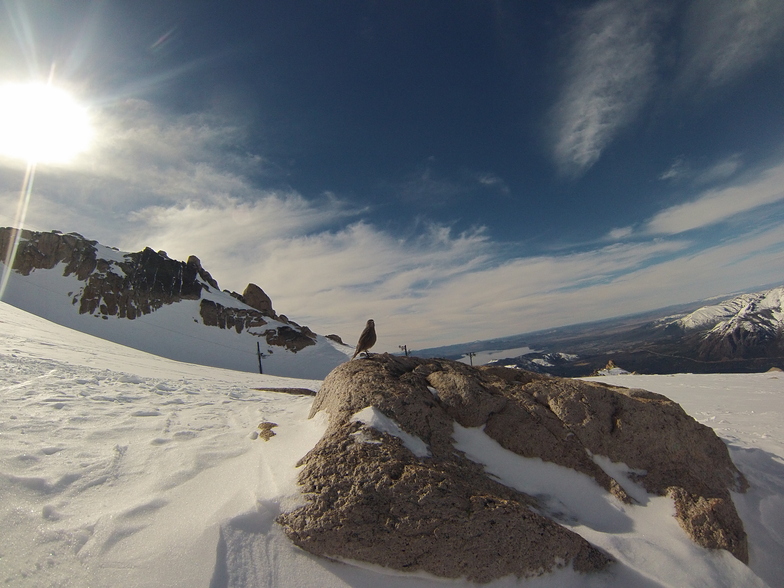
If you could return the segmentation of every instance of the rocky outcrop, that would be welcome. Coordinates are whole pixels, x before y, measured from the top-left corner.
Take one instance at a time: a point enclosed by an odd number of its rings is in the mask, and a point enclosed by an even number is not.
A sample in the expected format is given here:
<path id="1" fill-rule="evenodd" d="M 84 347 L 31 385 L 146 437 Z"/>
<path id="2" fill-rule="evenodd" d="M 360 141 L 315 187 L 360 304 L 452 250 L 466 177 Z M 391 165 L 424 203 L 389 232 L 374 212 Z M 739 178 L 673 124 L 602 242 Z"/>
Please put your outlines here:
<path id="1" fill-rule="evenodd" d="M 309 335 L 302 331 L 299 331 L 289 326 L 284 325 L 275 329 L 270 329 L 264 332 L 264 335 L 268 344 L 278 346 L 284 347 L 293 352 L 299 351 L 310 345 L 315 345 L 315 335 Z"/>
<path id="2" fill-rule="evenodd" d="M 233 329 L 238 333 L 251 328 L 258 328 L 268 324 L 264 314 L 254 309 L 243 309 L 227 307 L 210 300 L 201 300 L 200 307 L 200 314 L 205 325 L 210 326 L 216 326 L 222 329 Z M 260 333 L 253 333 L 259 336 L 263 336 L 269 345 L 284 347 L 289 350 L 296 353 L 308 346 L 316 344 L 316 335 L 306 327 L 299 330 L 287 325 L 268 329 Z"/>
<path id="3" fill-rule="evenodd" d="M 272 302 L 269 296 L 259 287 L 253 283 L 249 283 L 243 292 L 242 298 L 246 304 L 266 315 L 276 319 L 278 318 L 272 306 Z"/>
<path id="4" fill-rule="evenodd" d="M 200 303 L 200 315 L 204 324 L 208 326 L 214 326 L 223 329 L 233 329 L 238 333 L 253 327 L 260 327 L 268 324 L 264 317 L 260 312 L 255 310 L 226 307 L 213 301 L 203 299 Z"/>
<path id="5" fill-rule="evenodd" d="M 166 304 L 170 304 L 186 299 L 196 300 L 200 298 L 205 280 L 200 280 L 199 268 L 195 265 L 169 259 L 164 252 L 156 252 L 147 247 L 143 251 L 124 255 L 124 260 L 119 262 L 109 262 L 103 259 L 99 260 L 95 271 L 88 277 L 80 299 L 79 312 L 132 319 L 153 312 Z"/>
<path id="6" fill-rule="evenodd" d="M 677 404 L 660 395 L 497 367 L 476 368 L 446 360 L 394 357 L 385 354 L 340 365 L 326 379 L 314 401 L 311 417 L 323 409 L 331 419 L 323 439 L 300 461 L 304 468 L 299 479 L 307 504 L 277 519 L 293 542 L 309 552 L 327 557 L 351 559 L 408 571 L 419 570 L 449 578 L 462 577 L 482 583 L 511 574 L 523 577 L 540 574 L 567 564 L 584 573 L 604 568 L 613 560 L 545 513 L 535 498 L 501 484 L 455 448 L 452 437 L 456 426 L 479 427 L 503 447 L 525 457 L 536 457 L 585 473 L 622 501 L 633 502 L 617 481 L 599 467 L 591 455 L 606 456 L 638 472 L 638 482 L 649 492 L 673 497 L 680 526 L 701 546 L 726 549 L 744 562 L 747 558 L 746 536 L 729 494 L 729 489 L 743 490 L 747 484 L 730 460 L 727 450 L 711 429 L 694 421 Z M 358 415 L 370 409 L 392 426 L 368 426 Z M 413 447 L 405 442 L 406 435 L 419 441 Z"/>
<path id="7" fill-rule="evenodd" d="M 229 293 L 235 298 L 252 308 L 234 308 L 202 297 L 204 290 L 220 292 L 218 284 L 203 267 L 198 257 L 190 256 L 186 262 L 170 259 L 166 253 L 146 248 L 139 252 L 122 254 L 114 249 L 108 260 L 100 256 L 98 243 L 74 233 L 64 235 L 58 232 L 42 233 L 23 230 L 13 266 L 14 271 L 26 276 L 38 269 L 50 270 L 63 263 L 63 276 L 73 275 L 84 284 L 79 292 L 71 292 L 71 302 L 77 307 L 80 314 L 131 319 L 152 313 L 164 306 L 184 300 L 200 300 L 200 315 L 205 325 L 241 332 L 266 326 L 272 320 L 287 324 L 252 333 L 265 339 L 268 345 L 284 347 L 290 351 L 296 352 L 316 343 L 317 336 L 311 330 L 275 313 L 270 298 L 256 284 L 249 284 L 242 295 Z M 0 233 L 0 253 L 3 259 L 14 241 L 15 229 L 1 228 Z"/>
<path id="8" fill-rule="evenodd" d="M 85 284 L 81 292 L 72 299 L 81 313 L 133 319 L 183 299 L 199 299 L 205 283 L 217 287 L 214 279 L 202 268 L 199 259 L 192 255 L 186 263 L 170 259 L 165 252 L 156 252 L 147 247 L 141 252 L 124 254 L 121 261 L 104 259 L 98 256 L 97 242 L 88 240 L 76 233 L 64 234 L 57 232 L 40 233 L 24 230 L 20 234 L 20 242 L 12 268 L 24 276 L 38 269 L 52 269 L 64 263 L 63 276 L 73 275 Z M 13 241 L 15 229 L 3 228 L 0 232 L 0 251 L 4 257 Z"/>
<path id="9" fill-rule="evenodd" d="M 39 233 L 27 230 L 21 230 L 18 249 L 12 265 L 12 269 L 26 276 L 36 269 L 51 269 L 61 263 L 65 263 L 64 275 L 75 275 L 80 280 L 86 280 L 96 268 L 97 260 L 95 246 L 97 242 L 88 240 L 76 233 L 63 234 L 59 232 Z M 13 244 L 17 230 L 9 227 L 0 228 L 0 260 L 4 260 Z"/>

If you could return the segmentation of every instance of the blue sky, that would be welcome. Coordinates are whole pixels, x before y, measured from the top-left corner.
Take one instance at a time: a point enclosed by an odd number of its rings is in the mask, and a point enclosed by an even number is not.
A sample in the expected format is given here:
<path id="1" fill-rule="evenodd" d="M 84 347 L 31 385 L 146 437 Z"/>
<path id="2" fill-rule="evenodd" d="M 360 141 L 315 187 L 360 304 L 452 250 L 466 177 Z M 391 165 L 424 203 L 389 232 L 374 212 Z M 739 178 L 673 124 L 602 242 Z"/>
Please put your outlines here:
<path id="1" fill-rule="evenodd" d="M 224 288 L 241 291 L 252 280 L 269 293 L 277 310 L 321 333 L 336 332 L 352 341 L 369 316 L 377 321 L 380 349 L 419 348 L 502 336 L 636 312 L 784 280 L 784 4 L 780 0 L 604 1 L 314 1 L 260 2 L 6 0 L 0 7 L 0 82 L 48 78 L 54 64 L 54 80 L 87 107 L 96 132 L 91 148 L 68 165 L 38 167 L 26 227 L 75 231 L 126 251 L 151 246 L 181 260 L 195 253 Z M 24 169 L 21 163 L 3 158 L 0 162 L 0 224 L 11 224 Z"/>

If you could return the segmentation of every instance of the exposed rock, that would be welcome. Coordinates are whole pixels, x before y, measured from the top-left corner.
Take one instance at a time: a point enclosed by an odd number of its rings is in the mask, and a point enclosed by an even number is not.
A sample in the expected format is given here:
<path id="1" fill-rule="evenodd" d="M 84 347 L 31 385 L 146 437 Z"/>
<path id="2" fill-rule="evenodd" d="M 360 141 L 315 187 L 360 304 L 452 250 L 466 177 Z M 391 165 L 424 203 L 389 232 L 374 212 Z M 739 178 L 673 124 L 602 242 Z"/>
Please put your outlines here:
<path id="1" fill-rule="evenodd" d="M 315 339 L 317 336 L 308 326 L 301 325 L 294 321 L 287 319 L 285 322 L 294 327 L 298 330 L 304 335 L 311 338 Z"/>
<path id="2" fill-rule="evenodd" d="M 254 310 L 225 307 L 220 304 L 210 300 L 202 299 L 200 303 L 200 314 L 205 325 L 210 326 L 216 326 L 222 329 L 234 329 L 239 333 L 253 327 L 260 327 L 266 325 L 267 321 L 263 315 L 258 311 Z"/>
<path id="3" fill-rule="evenodd" d="M 311 345 L 315 345 L 315 335 L 311 337 L 288 326 L 282 326 L 275 329 L 270 329 L 264 332 L 264 335 L 268 344 L 285 347 L 295 353 Z"/>
<path id="4" fill-rule="evenodd" d="M 276 435 L 271 429 L 278 426 L 277 423 L 265 421 L 262 421 L 258 426 L 259 431 L 258 436 L 264 440 L 267 441 L 272 437 Z"/>
<path id="5" fill-rule="evenodd" d="M 326 338 L 334 341 L 342 345 L 346 345 L 341 338 L 341 337 L 335 334 L 328 334 L 330 335 L 326 335 Z"/>
<path id="6" fill-rule="evenodd" d="M 527 457 L 537 457 L 587 474 L 622 501 L 633 501 L 589 456 L 601 455 L 647 473 L 638 480 L 649 492 L 673 497 L 679 523 L 700 546 L 726 549 L 743 561 L 747 560 L 746 535 L 729 495 L 729 489 L 744 490 L 747 484 L 731 462 L 726 448 L 711 429 L 694 421 L 676 404 L 660 395 L 496 367 L 475 368 L 447 360 L 395 357 L 385 354 L 342 364 L 327 377 L 312 405 L 311 416 L 324 409 L 331 418 L 325 437 L 300 462 L 305 466 L 300 478 L 307 504 L 278 518 L 288 536 L 302 548 L 321 556 L 358 560 L 408 571 L 419 570 L 450 578 L 463 576 L 482 583 L 510 574 L 526 578 L 567 564 L 582 572 L 602 569 L 613 560 L 556 521 L 531 510 L 537 500 L 487 477 L 482 467 L 455 450 L 452 437 L 456 422 L 464 427 L 485 426 L 485 433 L 510 450 Z M 400 438 L 361 423 L 355 415 L 370 406 L 425 444 L 428 451 L 415 454 Z"/>
<path id="7" fill-rule="evenodd" d="M 291 387 L 265 387 L 263 388 L 252 388 L 255 390 L 270 392 L 283 393 L 296 395 L 313 396 L 317 395 L 315 391 L 307 388 Z"/>
<path id="8" fill-rule="evenodd" d="M 630 372 L 616 365 L 612 359 L 607 362 L 605 367 L 594 371 L 591 375 L 592 377 L 597 376 L 617 375 L 621 375 L 630 374 Z"/>
<path id="9" fill-rule="evenodd" d="M 242 298 L 246 304 L 268 316 L 276 319 L 278 318 L 272 306 L 272 302 L 268 295 L 259 287 L 253 283 L 249 283 L 243 292 Z"/>
<path id="10" fill-rule="evenodd" d="M 199 273 L 196 266 L 173 260 L 147 247 L 142 252 L 125 254 L 124 261 L 108 264 L 104 259 L 98 270 L 89 275 L 81 296 L 79 309 L 79 313 L 99 314 L 131 319 L 151 313 L 165 305 L 185 299 L 198 300 L 204 284 L 198 279 Z"/>
<path id="11" fill-rule="evenodd" d="M 323 409 L 330 414 L 330 425 L 324 437 L 302 461 L 305 467 L 300 479 L 308 504 L 278 518 L 291 539 L 299 546 L 318 555 L 355 559 L 406 571 L 420 570 L 450 578 L 463 576 L 483 583 L 512 573 L 522 577 L 538 574 L 569 563 L 582 572 L 603 568 L 612 560 L 574 533 L 530 509 L 537 501 L 487 477 L 481 466 L 456 453 L 452 443 L 453 413 L 470 427 L 491 407 L 505 403 L 502 394 L 488 386 L 481 374 L 475 387 L 458 381 L 463 364 L 382 355 L 346 363 L 333 370 L 317 395 L 310 416 Z M 429 446 L 430 458 L 417 458 L 399 439 L 352 421 L 351 416 L 372 405 Z M 430 379 L 445 387 L 458 380 L 448 400 L 434 397 Z M 469 404 L 478 399 L 476 411 Z"/>
<path id="12" fill-rule="evenodd" d="M 12 267 L 16 271 L 26 276 L 36 269 L 51 269 L 61 263 L 66 263 L 63 275 L 75 274 L 78 279 L 86 280 L 96 267 L 96 241 L 89 241 L 77 233 L 72 233 L 64 235 L 58 232 L 38 233 L 27 230 L 22 230 L 18 249 Z M 0 259 L 5 260 L 7 253 L 12 245 L 17 231 L 9 227 L 0 228 Z"/>
<path id="13" fill-rule="evenodd" d="M 671 495 L 675 499 L 677 520 L 694 541 L 705 547 L 726 549 L 744 563 L 748 562 L 747 541 L 743 526 L 731 499 L 730 490 L 745 491 L 749 484 L 731 461 L 726 446 L 709 427 L 702 425 L 686 414 L 679 405 L 663 396 L 646 391 L 605 386 L 558 378 L 549 385 L 534 381 L 525 391 L 548 407 L 591 454 L 607 456 L 614 462 L 622 462 L 633 469 L 648 472 L 637 480 L 650 494 Z"/>
<path id="14" fill-rule="evenodd" d="M 217 290 L 219 290 L 218 284 L 207 271 L 203 269 L 201 262 L 199 258 L 193 255 L 188 257 L 186 264 L 195 268 L 200 277 L 206 281 L 210 286 Z"/>
<path id="15" fill-rule="evenodd" d="M 243 309 L 227 307 L 212 301 L 202 299 L 200 305 L 200 314 L 205 325 L 210 326 L 216 326 L 222 329 L 233 329 L 238 333 L 253 327 L 260 327 L 268 324 L 267 317 L 257 310 L 253 309 Z M 261 333 L 254 333 L 261 337 L 263 336 L 269 345 L 284 347 L 295 353 L 310 345 L 316 345 L 316 335 L 309 330 L 298 331 L 289 326 L 285 325 L 272 329 L 268 329 Z M 309 337 L 307 333 L 312 333 Z"/>

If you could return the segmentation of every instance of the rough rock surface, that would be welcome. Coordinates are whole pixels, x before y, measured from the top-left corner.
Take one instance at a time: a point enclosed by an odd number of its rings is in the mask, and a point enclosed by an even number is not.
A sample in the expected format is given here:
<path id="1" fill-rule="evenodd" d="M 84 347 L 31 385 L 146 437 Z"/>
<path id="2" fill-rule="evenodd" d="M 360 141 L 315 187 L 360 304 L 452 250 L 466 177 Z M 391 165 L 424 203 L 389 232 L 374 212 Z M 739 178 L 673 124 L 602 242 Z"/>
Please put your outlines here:
<path id="1" fill-rule="evenodd" d="M 487 477 L 481 465 L 472 462 L 453 447 L 454 422 L 466 427 L 485 426 L 485 432 L 508 449 L 526 457 L 538 457 L 588 474 L 621 500 L 632 501 L 617 482 L 594 463 L 589 454 L 603 455 L 643 472 L 638 481 L 650 492 L 673 497 L 679 522 L 689 535 L 702 546 L 727 549 L 744 562 L 747 558 L 746 535 L 729 495 L 729 489 L 743 490 L 747 484 L 730 460 L 726 447 L 709 428 L 694 421 L 676 404 L 661 395 L 495 367 L 476 368 L 447 360 L 395 357 L 385 354 L 341 364 L 326 379 L 314 401 L 311 416 L 324 409 L 331 419 L 323 439 L 300 461 L 304 468 L 300 477 L 307 504 L 277 519 L 294 543 L 317 555 L 358 560 L 408 571 L 420 570 L 448 578 L 465 577 L 483 583 L 512 573 L 520 577 L 540 574 L 567 564 L 584 573 L 604 568 L 613 560 L 553 519 L 538 513 L 537 500 Z M 425 443 L 429 454 L 418 457 L 396 436 L 374 429 L 351 417 L 370 406 Z"/>
<path id="2" fill-rule="evenodd" d="M 58 232 L 38 233 L 22 229 L 18 251 L 11 268 L 25 276 L 35 269 L 51 269 L 60 263 L 66 263 L 64 275 L 75 274 L 79 280 L 85 280 L 96 268 L 96 241 L 90 241 L 75 233 L 64 235 Z M 4 260 L 12 244 L 16 234 L 16 229 L 5 227 L 0 229 L 0 259 Z"/>
<path id="3" fill-rule="evenodd" d="M 278 318 L 272 306 L 272 302 L 268 295 L 258 286 L 252 283 L 249 283 L 243 292 L 242 297 L 247 305 L 252 307 L 266 315 L 274 318 Z"/>
<path id="4" fill-rule="evenodd" d="M 267 322 L 263 316 L 259 311 L 246 309 L 242 309 L 224 306 L 211 300 L 202 299 L 200 303 L 200 314 L 205 325 L 210 326 L 216 326 L 222 329 L 234 329 L 239 333 L 249 328 L 265 326 Z"/>

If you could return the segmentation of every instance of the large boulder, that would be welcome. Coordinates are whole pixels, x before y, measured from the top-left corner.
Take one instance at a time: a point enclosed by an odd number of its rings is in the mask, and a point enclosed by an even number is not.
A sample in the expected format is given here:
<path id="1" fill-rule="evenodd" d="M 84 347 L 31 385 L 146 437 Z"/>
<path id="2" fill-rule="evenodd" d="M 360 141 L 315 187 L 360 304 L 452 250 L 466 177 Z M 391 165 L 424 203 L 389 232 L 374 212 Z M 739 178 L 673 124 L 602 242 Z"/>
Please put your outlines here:
<path id="1" fill-rule="evenodd" d="M 362 561 L 405 571 L 423 571 L 444 577 L 486 582 L 511 574 L 523 577 L 541 574 L 567 564 L 584 573 L 605 568 L 613 559 L 545 514 L 535 498 L 499 483 L 454 447 L 454 426 L 479 427 L 505 448 L 526 457 L 537 457 L 587 474 L 623 502 L 634 502 L 621 485 L 591 459 L 592 455 L 606 456 L 639 472 L 638 481 L 649 492 L 673 497 L 680 526 L 701 546 L 726 549 L 745 562 L 748 556 L 745 533 L 729 496 L 729 489 L 744 490 L 747 484 L 730 460 L 726 447 L 710 429 L 694 421 L 676 404 L 661 395 L 495 367 L 475 368 L 448 360 L 395 357 L 386 354 L 344 363 L 329 374 L 314 401 L 311 416 L 322 410 L 329 414 L 329 426 L 323 438 L 302 460 L 300 480 L 306 500 L 303 506 L 277 519 L 295 545 L 320 556 Z"/>
<path id="2" fill-rule="evenodd" d="M 260 287 L 253 283 L 249 283 L 243 292 L 242 297 L 247 305 L 274 319 L 278 318 L 273 308 L 271 299 Z"/>

